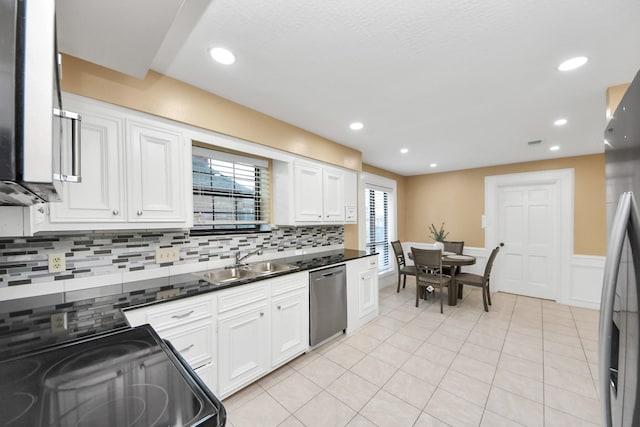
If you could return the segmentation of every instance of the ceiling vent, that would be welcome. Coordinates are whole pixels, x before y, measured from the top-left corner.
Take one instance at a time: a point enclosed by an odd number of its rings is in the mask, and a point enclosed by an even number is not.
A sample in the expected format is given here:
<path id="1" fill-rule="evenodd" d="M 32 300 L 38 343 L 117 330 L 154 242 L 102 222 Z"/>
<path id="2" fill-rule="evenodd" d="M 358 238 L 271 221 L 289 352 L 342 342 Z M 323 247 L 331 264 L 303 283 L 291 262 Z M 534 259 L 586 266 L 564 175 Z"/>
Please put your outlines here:
<path id="1" fill-rule="evenodd" d="M 541 140 L 533 140 L 528 142 L 527 141 L 527 145 L 532 146 L 542 144 L 543 141 Z"/>

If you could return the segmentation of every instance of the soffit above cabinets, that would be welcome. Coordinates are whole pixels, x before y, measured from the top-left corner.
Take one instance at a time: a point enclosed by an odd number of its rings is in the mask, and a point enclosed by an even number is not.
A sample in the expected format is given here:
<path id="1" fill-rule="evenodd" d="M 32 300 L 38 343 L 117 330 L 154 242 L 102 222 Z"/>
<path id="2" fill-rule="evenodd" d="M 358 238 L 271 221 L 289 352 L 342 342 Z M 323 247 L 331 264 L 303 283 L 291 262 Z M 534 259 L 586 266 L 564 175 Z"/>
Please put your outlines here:
<path id="1" fill-rule="evenodd" d="M 144 78 L 156 54 L 184 4 L 189 0 L 76 0 L 57 0 L 58 49 L 65 53 L 138 78 Z M 172 39 L 179 39 L 176 34 Z"/>

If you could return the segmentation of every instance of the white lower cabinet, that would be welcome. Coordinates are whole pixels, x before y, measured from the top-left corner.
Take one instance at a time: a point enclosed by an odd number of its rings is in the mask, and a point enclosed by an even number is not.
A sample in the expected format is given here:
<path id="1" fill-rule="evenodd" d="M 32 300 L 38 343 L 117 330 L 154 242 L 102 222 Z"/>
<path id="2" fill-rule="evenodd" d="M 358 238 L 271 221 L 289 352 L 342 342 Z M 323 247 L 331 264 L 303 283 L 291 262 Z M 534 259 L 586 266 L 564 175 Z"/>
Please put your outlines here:
<path id="1" fill-rule="evenodd" d="M 217 389 L 216 366 L 217 368 L 216 307 L 217 298 L 214 294 L 206 294 L 141 308 L 124 311 L 125 316 L 130 325 L 135 327 L 144 324 L 150 324 L 161 338 L 168 340 L 200 377 L 210 390 L 216 393 Z"/>
<path id="2" fill-rule="evenodd" d="M 272 298 L 271 311 L 272 315 L 271 328 L 271 367 L 276 368 L 307 350 L 309 343 L 309 303 L 308 284 L 300 281 L 289 282 L 282 281 L 272 285 Z"/>
<path id="3" fill-rule="evenodd" d="M 308 272 L 300 272 L 261 281 L 253 284 L 218 292 L 218 374 L 219 394 L 222 399 L 244 387 L 262 376 L 303 353 L 308 349 L 308 322 L 309 316 L 308 293 Z"/>
<path id="4" fill-rule="evenodd" d="M 370 256 L 347 262 L 347 304 L 348 308 L 347 315 L 347 333 L 353 332 L 368 322 L 376 318 L 379 311 L 379 297 L 377 263 L 377 256 Z"/>
<path id="5" fill-rule="evenodd" d="M 266 301 L 245 307 L 238 308 L 220 317 L 218 321 L 219 361 L 218 369 L 219 375 L 219 389 L 220 397 L 224 397 L 256 379 L 268 372 L 270 367 L 269 358 L 269 316 Z"/>

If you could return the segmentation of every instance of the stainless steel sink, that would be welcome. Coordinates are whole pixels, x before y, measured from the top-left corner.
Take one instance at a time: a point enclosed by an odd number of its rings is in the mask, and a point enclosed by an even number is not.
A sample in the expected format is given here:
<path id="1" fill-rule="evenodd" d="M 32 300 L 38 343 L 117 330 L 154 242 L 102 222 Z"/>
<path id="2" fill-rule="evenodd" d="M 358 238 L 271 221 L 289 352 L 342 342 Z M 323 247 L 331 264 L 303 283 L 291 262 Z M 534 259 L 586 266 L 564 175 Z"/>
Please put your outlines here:
<path id="1" fill-rule="evenodd" d="M 259 276 L 265 276 L 279 272 L 287 271 L 296 268 L 296 266 L 282 263 L 264 262 L 259 262 L 238 267 L 228 268 L 222 268 L 208 271 L 196 275 L 213 284 L 224 284 Z"/>
<path id="2" fill-rule="evenodd" d="M 258 274 L 252 271 L 242 268 L 230 268 L 224 269 L 220 269 L 212 270 L 199 275 L 205 280 L 211 283 L 227 283 L 254 277 Z"/>
<path id="3" fill-rule="evenodd" d="M 262 262 L 250 264 L 244 267 L 246 269 L 260 275 L 269 274 L 278 272 L 287 271 L 296 268 L 296 266 L 288 264 L 276 263 L 270 262 Z"/>

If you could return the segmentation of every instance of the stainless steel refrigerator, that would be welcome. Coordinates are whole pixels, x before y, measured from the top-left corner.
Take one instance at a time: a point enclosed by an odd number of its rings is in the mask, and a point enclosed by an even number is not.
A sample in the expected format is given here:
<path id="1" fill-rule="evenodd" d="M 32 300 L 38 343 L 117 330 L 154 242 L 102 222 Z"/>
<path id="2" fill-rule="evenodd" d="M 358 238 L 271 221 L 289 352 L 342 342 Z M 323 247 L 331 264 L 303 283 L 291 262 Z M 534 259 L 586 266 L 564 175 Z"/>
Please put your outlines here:
<path id="1" fill-rule="evenodd" d="M 605 131 L 605 143 L 607 199 L 607 248 L 600 313 L 599 362 L 599 379 L 603 426 L 640 426 L 639 362 L 640 352 L 640 320 L 638 316 L 640 279 L 640 217 L 638 211 L 638 204 L 640 200 L 640 71 L 629 87 Z"/>

